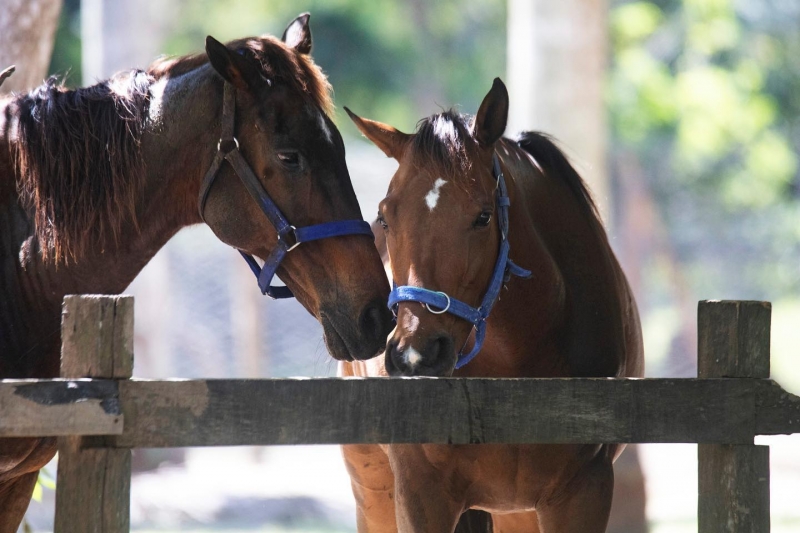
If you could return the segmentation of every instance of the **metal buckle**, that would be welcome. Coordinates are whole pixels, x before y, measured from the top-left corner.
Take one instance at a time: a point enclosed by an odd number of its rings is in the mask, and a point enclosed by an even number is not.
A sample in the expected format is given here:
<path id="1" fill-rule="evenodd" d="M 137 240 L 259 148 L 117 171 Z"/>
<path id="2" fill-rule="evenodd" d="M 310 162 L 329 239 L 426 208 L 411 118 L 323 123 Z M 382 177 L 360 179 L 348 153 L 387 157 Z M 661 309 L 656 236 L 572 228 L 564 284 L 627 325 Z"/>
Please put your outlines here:
<path id="1" fill-rule="evenodd" d="M 227 139 L 223 142 L 228 142 L 232 140 L 234 144 L 234 147 L 227 150 L 224 152 L 227 153 L 232 152 L 234 148 L 238 151 L 240 147 L 239 144 L 238 140 L 235 136 L 231 139 Z M 217 152 L 222 151 L 221 148 L 223 141 L 221 138 L 218 142 L 217 147 Z"/>
<path id="2" fill-rule="evenodd" d="M 447 305 L 442 309 L 437 311 L 432 309 L 428 303 L 423 304 L 427 309 L 427 310 L 433 314 L 438 314 L 436 315 L 442 314 L 448 311 L 451 304 L 451 301 L 449 297 L 446 293 L 438 291 L 434 291 L 438 294 L 440 294 L 445 297 L 447 301 Z"/>
<path id="3" fill-rule="evenodd" d="M 296 234 L 296 226 L 291 225 L 282 233 L 278 233 L 278 240 L 286 243 L 288 247 L 286 251 L 288 252 L 292 250 L 301 244 L 301 241 L 298 241 Z M 291 233 L 293 242 L 291 245 L 284 237 L 288 236 Z"/>

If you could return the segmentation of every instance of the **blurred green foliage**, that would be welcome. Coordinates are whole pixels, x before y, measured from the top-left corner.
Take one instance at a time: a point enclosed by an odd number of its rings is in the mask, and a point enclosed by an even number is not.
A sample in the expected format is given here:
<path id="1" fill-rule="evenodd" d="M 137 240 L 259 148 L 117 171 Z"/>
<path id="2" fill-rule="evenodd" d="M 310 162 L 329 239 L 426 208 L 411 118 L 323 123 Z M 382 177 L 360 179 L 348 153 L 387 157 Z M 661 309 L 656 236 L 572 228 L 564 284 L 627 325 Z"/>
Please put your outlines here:
<path id="1" fill-rule="evenodd" d="M 81 62 L 80 5 L 80 0 L 64 0 L 54 45 L 54 50 L 48 72 L 54 74 L 65 77 L 67 85 L 74 86 L 79 85 L 82 77 Z"/>
<path id="2" fill-rule="evenodd" d="M 460 104 L 466 110 L 476 109 L 494 77 L 505 75 L 505 0 L 446 0 L 431 2 L 424 0 L 334 0 L 272 0 L 237 0 L 226 2 L 198 0 L 181 4 L 179 26 L 164 48 L 168 54 L 183 54 L 198 50 L 208 33 L 225 40 L 248 35 L 267 33 L 280 36 L 288 22 L 303 11 L 310 11 L 314 47 L 311 54 L 328 75 L 334 88 L 337 107 L 347 106 L 360 115 L 391 123 L 400 129 L 413 130 L 417 120 L 444 107 Z M 346 134 L 359 137 L 347 118 L 337 121 Z"/>
<path id="3" fill-rule="evenodd" d="M 779 0 L 653 0 L 616 3 L 610 16 L 613 54 L 608 97 L 615 151 L 635 154 L 669 228 L 669 233 L 694 292 L 700 297 L 779 299 L 787 292 L 799 293 L 800 285 L 800 182 L 797 157 L 800 141 L 800 3 Z"/>

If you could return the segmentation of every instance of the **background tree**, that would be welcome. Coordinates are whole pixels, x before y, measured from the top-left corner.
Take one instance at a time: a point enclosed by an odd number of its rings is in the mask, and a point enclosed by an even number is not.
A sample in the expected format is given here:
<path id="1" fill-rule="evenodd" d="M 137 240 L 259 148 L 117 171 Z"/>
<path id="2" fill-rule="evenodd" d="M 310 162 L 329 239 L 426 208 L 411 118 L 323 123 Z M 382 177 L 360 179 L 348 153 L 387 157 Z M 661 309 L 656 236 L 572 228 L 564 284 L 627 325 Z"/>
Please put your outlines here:
<path id="1" fill-rule="evenodd" d="M 0 92 L 24 91 L 40 84 L 47 74 L 63 0 L 5 0 L 0 8 L 0 70 L 15 63 L 17 71 L 11 78 L 5 81 Z"/>

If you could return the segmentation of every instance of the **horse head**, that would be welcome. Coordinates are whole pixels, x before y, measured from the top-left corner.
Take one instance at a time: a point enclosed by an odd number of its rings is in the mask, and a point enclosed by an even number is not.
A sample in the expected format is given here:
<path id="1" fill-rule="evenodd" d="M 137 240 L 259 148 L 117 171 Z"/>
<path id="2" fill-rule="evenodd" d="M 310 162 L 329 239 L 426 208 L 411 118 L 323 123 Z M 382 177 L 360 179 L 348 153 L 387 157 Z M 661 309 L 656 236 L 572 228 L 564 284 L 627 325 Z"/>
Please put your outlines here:
<path id="1" fill-rule="evenodd" d="M 363 220 L 346 165 L 343 139 L 329 115 L 332 109 L 329 84 L 309 55 L 313 43 L 306 13 L 290 23 L 280 40 L 267 36 L 237 41 L 224 45 L 209 36 L 206 45 L 208 59 L 215 72 L 225 81 L 218 168 L 207 173 L 200 196 L 200 215 L 222 241 L 240 250 L 258 277 L 261 290 L 275 297 L 294 295 L 322 323 L 327 348 L 336 359 L 366 359 L 382 351 L 392 318 L 385 306 L 388 284 L 368 226 Z M 268 286 L 273 274 L 277 274 L 290 290 Z M 252 259 L 253 255 L 265 261 L 263 269 Z"/>
<path id="2" fill-rule="evenodd" d="M 493 174 L 495 145 L 505 130 L 508 111 L 508 94 L 502 82 L 497 79 L 471 122 L 455 112 L 448 111 L 423 119 L 414 134 L 405 134 L 387 125 L 349 114 L 361 132 L 386 153 L 398 161 L 399 166 L 380 205 L 378 220 L 384 230 L 395 288 L 390 297 L 398 322 L 388 342 L 385 363 L 388 373 L 395 375 L 449 375 L 458 364 L 469 343 L 481 342 L 488 311 L 497 295 L 487 301 L 488 292 L 507 274 L 504 263 L 497 280 L 498 254 L 502 255 L 501 243 L 505 240 L 501 208 L 498 193 L 498 176 Z"/>

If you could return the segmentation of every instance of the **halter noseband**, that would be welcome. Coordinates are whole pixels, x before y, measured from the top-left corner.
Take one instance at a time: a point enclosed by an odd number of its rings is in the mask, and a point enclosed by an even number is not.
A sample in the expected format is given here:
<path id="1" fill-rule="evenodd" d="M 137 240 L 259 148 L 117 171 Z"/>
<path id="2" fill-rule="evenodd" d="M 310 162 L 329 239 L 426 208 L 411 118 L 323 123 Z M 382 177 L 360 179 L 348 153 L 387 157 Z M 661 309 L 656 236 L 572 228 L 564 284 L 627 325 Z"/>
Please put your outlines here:
<path id="1" fill-rule="evenodd" d="M 503 283 L 509 280 L 512 275 L 526 279 L 532 276 L 531 271 L 521 268 L 508 258 L 510 247 L 508 240 L 508 211 L 510 203 L 504 178 L 496 152 L 493 156 L 493 175 L 498 185 L 495 192 L 501 241 L 498 256 L 488 288 L 479 307 L 475 308 L 442 292 L 411 286 L 394 286 L 389 296 L 388 307 L 395 312 L 399 302 L 410 301 L 420 302 L 431 312 L 435 314 L 450 313 L 471 323 L 476 331 L 474 347 L 466 356 L 460 351 L 454 368 L 459 369 L 472 360 L 479 352 L 485 339 L 487 318 L 500 293 Z"/>
<path id="2" fill-rule="evenodd" d="M 298 228 L 290 224 L 270 197 L 239 150 L 239 143 L 234 134 L 235 120 L 235 87 L 228 82 L 224 82 L 224 93 L 221 134 L 214 159 L 204 178 L 200 188 L 198 202 L 201 219 L 205 221 L 204 208 L 208 195 L 223 162 L 227 161 L 245 186 L 248 192 L 277 231 L 279 241 L 261 268 L 252 256 L 240 250 L 241 254 L 257 278 L 261 292 L 275 299 L 294 297 L 289 287 L 270 285 L 281 262 L 287 253 L 303 243 L 321 239 L 346 235 L 366 235 L 374 237 L 369 224 L 362 220 L 333 221 L 315 225 Z"/>

